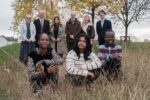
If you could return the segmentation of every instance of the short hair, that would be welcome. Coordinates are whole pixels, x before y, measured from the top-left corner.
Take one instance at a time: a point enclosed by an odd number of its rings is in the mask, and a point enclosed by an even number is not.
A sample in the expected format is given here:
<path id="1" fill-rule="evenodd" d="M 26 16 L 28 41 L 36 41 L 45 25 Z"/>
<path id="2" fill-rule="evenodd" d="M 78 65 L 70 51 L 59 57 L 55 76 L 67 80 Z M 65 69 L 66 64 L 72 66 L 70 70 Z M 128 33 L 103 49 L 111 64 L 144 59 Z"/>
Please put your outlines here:
<path id="1" fill-rule="evenodd" d="M 109 38 L 107 37 L 111 36 L 115 38 L 115 32 L 112 30 L 107 30 L 105 33 L 105 38 Z"/>
<path id="2" fill-rule="evenodd" d="M 103 10 L 100 10 L 98 14 L 102 13 L 106 14 L 107 13 Z"/>
<path id="3" fill-rule="evenodd" d="M 48 34 L 46 33 L 43 33 L 39 34 L 38 38 L 38 42 L 41 38 L 43 34 L 44 36 L 44 34 L 48 36 L 48 37 L 50 41 L 50 38 Z"/>

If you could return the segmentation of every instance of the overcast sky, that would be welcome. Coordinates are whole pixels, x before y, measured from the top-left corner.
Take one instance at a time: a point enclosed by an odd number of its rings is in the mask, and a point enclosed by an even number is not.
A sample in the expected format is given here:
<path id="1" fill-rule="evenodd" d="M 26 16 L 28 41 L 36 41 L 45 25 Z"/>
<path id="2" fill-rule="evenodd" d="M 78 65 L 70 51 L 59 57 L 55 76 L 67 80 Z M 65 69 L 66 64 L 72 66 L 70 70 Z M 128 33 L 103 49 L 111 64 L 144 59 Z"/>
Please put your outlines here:
<path id="1" fill-rule="evenodd" d="M 11 2 L 13 2 L 13 0 L 3 0 L 2 2 L 1 0 L 0 7 L 1 7 L 0 10 L 1 14 L 0 15 L 0 35 L 13 36 L 14 36 L 14 32 L 13 32 L 9 30 L 8 29 L 12 26 L 11 22 L 12 24 L 13 16 L 14 12 L 11 7 Z M 141 24 L 134 22 L 136 23 L 134 23 L 130 26 L 129 31 L 130 35 L 135 36 L 140 40 L 149 39 L 150 41 L 150 19 L 148 20 L 146 20 L 142 22 L 139 23 Z M 120 36 L 120 33 L 122 33 L 123 27 L 121 25 L 121 24 L 118 26 L 113 25 L 113 27 L 116 32 L 117 36 Z"/>

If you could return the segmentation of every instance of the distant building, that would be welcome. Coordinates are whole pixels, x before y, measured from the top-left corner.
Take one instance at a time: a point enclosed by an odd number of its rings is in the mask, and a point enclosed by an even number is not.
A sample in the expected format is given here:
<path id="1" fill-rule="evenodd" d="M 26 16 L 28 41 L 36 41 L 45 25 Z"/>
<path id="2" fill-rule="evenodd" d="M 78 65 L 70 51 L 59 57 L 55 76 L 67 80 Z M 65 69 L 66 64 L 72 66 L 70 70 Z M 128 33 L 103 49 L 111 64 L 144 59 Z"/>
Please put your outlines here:
<path id="1" fill-rule="evenodd" d="M 18 41 L 18 39 L 13 37 L 6 37 L 2 35 L 1 37 L 0 35 L 0 47 L 8 45 L 15 43 L 19 42 Z"/>

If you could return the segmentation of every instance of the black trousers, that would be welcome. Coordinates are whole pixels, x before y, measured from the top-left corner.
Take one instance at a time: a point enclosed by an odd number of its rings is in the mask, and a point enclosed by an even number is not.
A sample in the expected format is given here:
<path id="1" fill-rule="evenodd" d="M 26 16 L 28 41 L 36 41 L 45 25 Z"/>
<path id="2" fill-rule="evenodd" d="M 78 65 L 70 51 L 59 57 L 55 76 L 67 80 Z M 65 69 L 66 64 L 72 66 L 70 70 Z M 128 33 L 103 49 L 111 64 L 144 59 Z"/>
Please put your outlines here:
<path id="1" fill-rule="evenodd" d="M 33 79 L 29 80 L 31 81 L 32 90 L 34 94 L 35 93 L 39 90 L 45 85 L 50 84 L 54 87 L 57 87 L 58 85 L 58 80 L 59 76 L 58 78 L 58 73 L 51 73 L 49 74 L 45 75 L 47 76 L 41 77 L 37 77 Z"/>
<path id="2" fill-rule="evenodd" d="M 110 58 L 109 61 L 107 61 L 105 65 L 102 65 L 102 67 L 104 70 L 105 71 L 111 72 L 112 70 L 116 70 L 120 68 L 121 66 L 121 61 L 115 58 Z"/>
<path id="3" fill-rule="evenodd" d="M 65 75 L 66 79 L 70 81 L 73 86 L 87 85 L 89 85 L 95 81 L 97 78 L 98 80 L 98 78 L 100 75 L 101 69 L 99 68 L 100 69 L 96 69 L 89 71 L 92 72 L 95 74 L 95 78 L 94 76 L 93 78 L 88 76 L 87 77 L 79 75 L 67 74 L 66 73 L 66 77 Z"/>
<path id="4" fill-rule="evenodd" d="M 103 45 L 105 42 L 105 36 L 98 36 L 98 41 L 99 45 Z"/>

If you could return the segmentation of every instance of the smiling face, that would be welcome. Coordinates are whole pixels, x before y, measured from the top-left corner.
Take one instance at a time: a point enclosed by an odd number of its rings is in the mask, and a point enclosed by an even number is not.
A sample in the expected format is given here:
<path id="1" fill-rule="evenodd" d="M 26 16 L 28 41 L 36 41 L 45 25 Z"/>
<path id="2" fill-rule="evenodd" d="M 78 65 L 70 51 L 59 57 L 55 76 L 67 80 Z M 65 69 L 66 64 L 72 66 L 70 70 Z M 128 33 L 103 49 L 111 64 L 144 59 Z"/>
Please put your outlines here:
<path id="1" fill-rule="evenodd" d="M 86 47 L 86 42 L 85 37 L 80 37 L 78 44 L 78 48 L 81 50 L 84 50 Z"/>
<path id="2" fill-rule="evenodd" d="M 54 20 L 54 21 L 57 25 L 60 21 L 58 20 L 60 19 L 56 17 Z"/>
<path id="3" fill-rule="evenodd" d="M 25 18 L 26 23 L 30 23 L 31 21 L 31 16 L 29 15 L 28 14 Z"/>
<path id="4" fill-rule="evenodd" d="M 103 19 L 105 18 L 105 13 L 101 11 L 99 13 L 100 18 Z"/>
<path id="5" fill-rule="evenodd" d="M 111 44 L 109 45 L 114 44 L 115 40 L 114 32 L 106 32 L 106 34 L 105 38 L 106 44 Z"/>
<path id="6" fill-rule="evenodd" d="M 45 11 L 43 11 L 43 10 L 39 12 L 39 18 L 44 19 L 46 14 Z"/>
<path id="7" fill-rule="evenodd" d="M 42 33 L 44 34 L 41 34 L 38 42 L 39 46 L 39 47 L 44 49 L 48 48 L 50 43 L 49 37 L 46 33 Z"/>
<path id="8" fill-rule="evenodd" d="M 85 22 L 88 23 L 90 22 L 90 17 L 89 16 L 85 16 Z"/>

